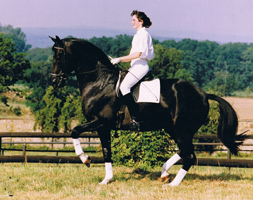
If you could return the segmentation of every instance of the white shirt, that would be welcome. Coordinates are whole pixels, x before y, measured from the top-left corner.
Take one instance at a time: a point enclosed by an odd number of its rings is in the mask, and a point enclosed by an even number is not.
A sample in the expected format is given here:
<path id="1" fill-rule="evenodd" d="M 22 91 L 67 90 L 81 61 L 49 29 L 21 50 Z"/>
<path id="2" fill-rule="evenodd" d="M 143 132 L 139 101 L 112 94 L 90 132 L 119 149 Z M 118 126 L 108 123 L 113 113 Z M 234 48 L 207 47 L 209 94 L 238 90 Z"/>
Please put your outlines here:
<path id="1" fill-rule="evenodd" d="M 146 60 L 150 60 L 154 58 L 154 50 L 152 42 L 152 39 L 150 35 L 146 30 L 145 27 L 142 27 L 141 29 L 137 31 L 137 32 L 134 36 L 132 42 L 132 47 L 130 53 L 131 54 L 137 52 L 142 52 L 140 58 L 132 60 L 131 63 L 131 64 L 136 61 L 141 59 Z"/>

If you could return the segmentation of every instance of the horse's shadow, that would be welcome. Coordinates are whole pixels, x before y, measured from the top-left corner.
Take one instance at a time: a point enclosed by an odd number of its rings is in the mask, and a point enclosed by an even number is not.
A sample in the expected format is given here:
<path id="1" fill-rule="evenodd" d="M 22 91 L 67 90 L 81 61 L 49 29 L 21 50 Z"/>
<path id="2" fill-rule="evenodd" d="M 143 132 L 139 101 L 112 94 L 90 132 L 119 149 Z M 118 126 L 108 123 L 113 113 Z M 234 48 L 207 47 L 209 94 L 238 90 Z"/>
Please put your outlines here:
<path id="1" fill-rule="evenodd" d="M 161 171 L 150 171 L 139 168 L 135 168 L 132 172 L 126 172 L 119 174 L 115 176 L 115 179 L 120 181 L 120 180 L 124 181 L 137 180 L 148 179 L 152 181 L 166 182 L 170 182 L 175 178 L 176 174 L 177 173 L 169 173 L 169 178 L 168 176 L 165 180 L 160 178 L 161 174 Z M 244 180 L 253 181 L 253 178 L 249 177 L 245 177 L 239 174 L 232 174 L 228 172 L 222 172 L 217 174 L 203 175 L 197 174 L 193 172 L 189 173 L 185 176 L 184 180 L 200 180 L 205 181 L 203 180 L 216 181 L 223 181 L 240 180 Z"/>

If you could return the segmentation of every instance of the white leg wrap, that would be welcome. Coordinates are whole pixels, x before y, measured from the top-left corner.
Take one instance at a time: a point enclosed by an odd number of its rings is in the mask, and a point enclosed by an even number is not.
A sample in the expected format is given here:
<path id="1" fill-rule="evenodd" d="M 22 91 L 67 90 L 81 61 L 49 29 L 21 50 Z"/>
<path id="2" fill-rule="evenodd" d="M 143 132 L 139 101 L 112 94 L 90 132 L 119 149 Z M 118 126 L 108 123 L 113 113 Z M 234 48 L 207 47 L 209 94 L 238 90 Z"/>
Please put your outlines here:
<path id="1" fill-rule="evenodd" d="M 110 162 L 106 162 L 105 165 L 106 174 L 104 179 L 101 183 L 100 181 L 100 185 L 105 185 L 106 184 L 113 178 L 113 174 L 112 165 Z"/>
<path id="2" fill-rule="evenodd" d="M 75 148 L 75 152 L 78 157 L 79 155 L 80 160 L 81 158 L 82 163 L 83 163 L 88 167 L 90 167 L 90 159 L 88 155 L 84 155 L 84 153 L 80 143 L 80 140 L 78 139 L 73 139 L 73 144 Z"/>
<path id="3" fill-rule="evenodd" d="M 161 173 L 161 178 L 166 177 L 168 174 L 168 172 L 167 172 L 175 163 L 181 159 L 181 157 L 177 154 L 174 155 L 164 163 L 162 172 Z"/>
<path id="4" fill-rule="evenodd" d="M 178 186 L 181 182 L 187 173 L 187 171 L 181 168 L 180 170 L 174 179 L 169 185 L 172 186 Z"/>
<path id="5" fill-rule="evenodd" d="M 78 154 L 78 156 L 82 154 L 84 154 L 83 150 L 81 146 L 80 141 L 79 139 L 73 139 L 73 144 L 75 148 L 75 152 L 77 156 Z"/>

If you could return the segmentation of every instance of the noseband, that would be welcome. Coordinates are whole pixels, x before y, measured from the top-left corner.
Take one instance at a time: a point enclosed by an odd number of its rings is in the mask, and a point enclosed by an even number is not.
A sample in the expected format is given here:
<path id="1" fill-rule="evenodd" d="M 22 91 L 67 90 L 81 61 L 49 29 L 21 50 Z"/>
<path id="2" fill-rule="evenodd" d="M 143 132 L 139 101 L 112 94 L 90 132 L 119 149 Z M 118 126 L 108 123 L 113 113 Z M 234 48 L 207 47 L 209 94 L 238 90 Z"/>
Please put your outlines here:
<path id="1" fill-rule="evenodd" d="M 63 69 L 65 70 L 66 66 L 65 68 L 66 64 L 66 54 L 65 45 L 63 49 L 63 47 L 52 47 L 59 50 L 63 50 L 64 62 L 63 60 L 64 64 L 64 68 L 59 72 L 61 73 L 55 74 L 57 73 L 51 73 L 52 78 L 59 78 L 59 85 L 63 82 L 61 81 L 65 81 L 69 75 L 63 72 Z"/>

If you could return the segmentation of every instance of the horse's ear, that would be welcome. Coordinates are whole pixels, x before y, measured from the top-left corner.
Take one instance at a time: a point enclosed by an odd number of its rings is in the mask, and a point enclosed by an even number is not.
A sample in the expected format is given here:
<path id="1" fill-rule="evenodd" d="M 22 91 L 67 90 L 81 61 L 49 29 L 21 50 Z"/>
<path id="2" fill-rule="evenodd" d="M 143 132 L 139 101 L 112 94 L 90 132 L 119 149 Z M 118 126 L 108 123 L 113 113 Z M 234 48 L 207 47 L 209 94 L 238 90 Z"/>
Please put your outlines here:
<path id="1" fill-rule="evenodd" d="M 57 35 L 56 38 L 54 38 L 50 36 L 49 36 L 52 40 L 53 41 L 56 43 L 61 41 L 61 40 Z"/>
<path id="2" fill-rule="evenodd" d="M 56 43 L 57 39 L 56 41 L 56 38 L 54 38 L 50 36 L 49 36 L 52 40 L 52 41 Z"/>

